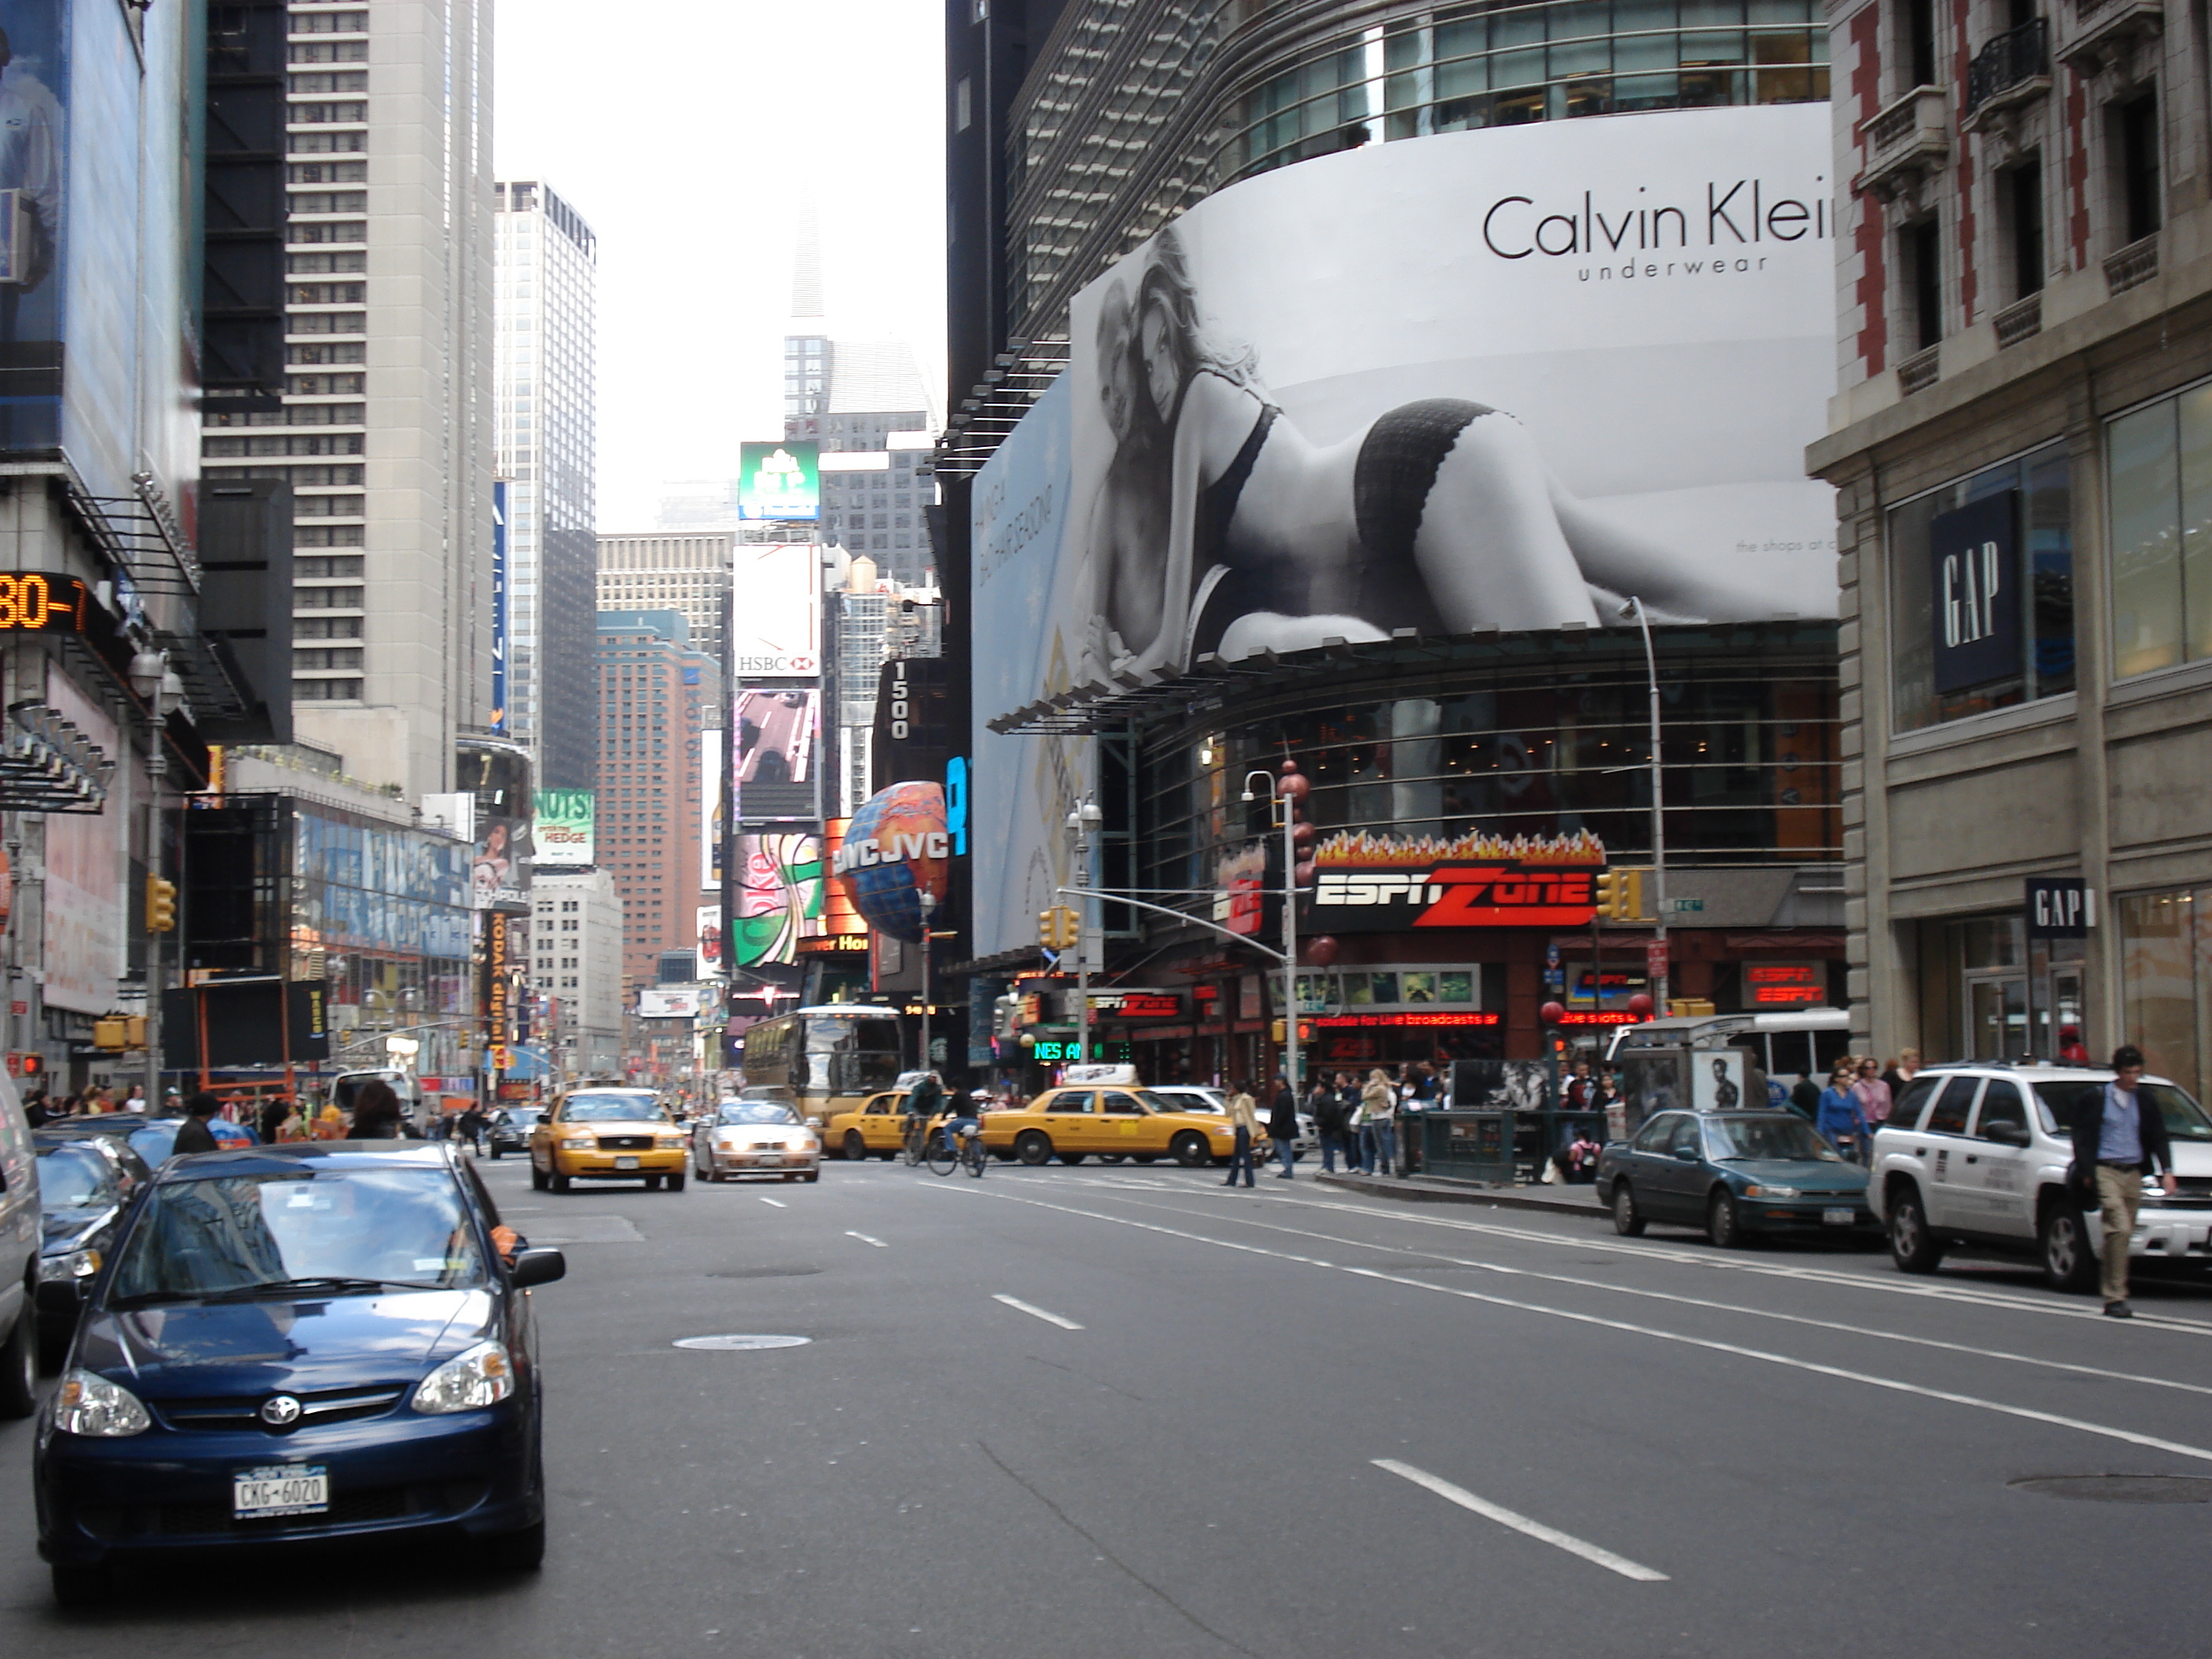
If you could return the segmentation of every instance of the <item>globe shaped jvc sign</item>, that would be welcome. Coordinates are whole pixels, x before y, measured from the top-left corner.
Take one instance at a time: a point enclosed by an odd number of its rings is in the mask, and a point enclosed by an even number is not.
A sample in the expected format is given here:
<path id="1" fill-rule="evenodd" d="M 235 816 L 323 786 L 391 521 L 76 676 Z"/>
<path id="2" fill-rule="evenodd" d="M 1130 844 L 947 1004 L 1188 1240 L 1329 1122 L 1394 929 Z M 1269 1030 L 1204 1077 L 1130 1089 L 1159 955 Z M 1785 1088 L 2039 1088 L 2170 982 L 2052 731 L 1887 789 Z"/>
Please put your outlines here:
<path id="1" fill-rule="evenodd" d="M 936 782 L 894 783 L 871 798 L 853 817 L 833 864 L 834 872 L 846 884 L 856 909 L 876 932 L 908 942 L 920 942 L 926 925 L 921 895 L 927 892 L 933 905 L 945 897 L 950 841 L 945 793 Z"/>

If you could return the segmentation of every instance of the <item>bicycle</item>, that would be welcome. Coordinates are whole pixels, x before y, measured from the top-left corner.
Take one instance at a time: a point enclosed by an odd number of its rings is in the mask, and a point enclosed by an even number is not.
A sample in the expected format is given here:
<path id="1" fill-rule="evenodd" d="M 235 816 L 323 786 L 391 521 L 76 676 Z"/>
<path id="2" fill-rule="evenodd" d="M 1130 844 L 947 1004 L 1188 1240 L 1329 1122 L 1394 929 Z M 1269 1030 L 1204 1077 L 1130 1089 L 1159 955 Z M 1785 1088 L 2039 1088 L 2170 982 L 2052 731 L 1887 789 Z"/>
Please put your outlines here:
<path id="1" fill-rule="evenodd" d="M 979 1127 L 962 1131 L 957 1146 L 953 1144 L 941 1127 L 929 1135 L 926 1157 L 932 1172 L 942 1177 L 950 1174 L 954 1168 L 964 1165 L 972 1177 L 981 1178 L 988 1160 Z"/>
<path id="2" fill-rule="evenodd" d="M 927 1143 L 927 1119 L 920 1115 L 909 1114 L 907 1118 L 902 1142 L 902 1157 L 906 1166 L 911 1168 L 922 1162 Z"/>

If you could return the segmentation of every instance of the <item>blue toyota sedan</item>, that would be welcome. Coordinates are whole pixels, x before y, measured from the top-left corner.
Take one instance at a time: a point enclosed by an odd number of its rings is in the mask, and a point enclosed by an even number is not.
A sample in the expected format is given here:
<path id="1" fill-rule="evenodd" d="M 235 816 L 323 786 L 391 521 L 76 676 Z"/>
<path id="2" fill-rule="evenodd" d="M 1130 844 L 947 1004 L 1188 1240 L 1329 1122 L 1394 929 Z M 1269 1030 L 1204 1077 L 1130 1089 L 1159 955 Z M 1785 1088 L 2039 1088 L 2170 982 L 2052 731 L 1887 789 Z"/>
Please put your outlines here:
<path id="1" fill-rule="evenodd" d="M 1656 1113 L 1627 1141 L 1608 1143 L 1601 1152 L 1596 1190 L 1621 1235 L 1636 1236 L 1653 1220 L 1704 1228 L 1714 1243 L 1727 1249 L 1742 1246 L 1752 1235 L 1820 1231 L 1879 1243 L 1880 1231 L 1868 1203 L 1866 1170 L 1841 1158 L 1802 1118 L 1787 1111 L 1668 1112 Z"/>
<path id="2" fill-rule="evenodd" d="M 527 1288 L 564 1276 L 559 1251 L 518 1248 L 475 1175 L 447 1146 L 331 1141 L 226 1151 L 175 1160 L 148 1188 L 91 1288 L 59 1384 L 43 1417 L 33 1463 L 40 1548 L 64 1604 L 85 1605 L 106 1595 L 109 1568 L 122 1560 L 244 1547 L 295 1550 L 319 1542 L 435 1533 L 478 1546 L 492 1565 L 527 1571 L 542 1560 L 544 1534 L 539 1385 Z"/>

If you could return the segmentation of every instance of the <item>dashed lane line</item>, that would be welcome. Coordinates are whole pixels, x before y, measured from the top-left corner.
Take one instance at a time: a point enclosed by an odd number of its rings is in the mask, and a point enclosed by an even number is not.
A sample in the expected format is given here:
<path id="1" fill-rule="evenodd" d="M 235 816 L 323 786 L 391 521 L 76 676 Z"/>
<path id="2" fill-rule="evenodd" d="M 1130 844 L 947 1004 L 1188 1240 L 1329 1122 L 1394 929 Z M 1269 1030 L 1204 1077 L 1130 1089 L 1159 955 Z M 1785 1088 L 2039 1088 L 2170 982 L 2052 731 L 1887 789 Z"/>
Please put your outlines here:
<path id="1" fill-rule="evenodd" d="M 1395 1459 L 1374 1459 L 1374 1466 L 1400 1476 L 1462 1508 L 1632 1580 L 1644 1583 L 1669 1583 L 1669 1576 L 1485 1499 L 1437 1475 Z"/>
<path id="2" fill-rule="evenodd" d="M 1083 1331 L 1085 1328 L 1081 1324 L 1006 1294 L 994 1293 L 993 1299 L 1044 1322 L 1069 1331 Z"/>
<path id="3" fill-rule="evenodd" d="M 846 1236 L 852 1237 L 866 1243 L 877 1248 L 888 1248 L 884 1242 L 866 1234 L 851 1230 L 846 1230 Z"/>

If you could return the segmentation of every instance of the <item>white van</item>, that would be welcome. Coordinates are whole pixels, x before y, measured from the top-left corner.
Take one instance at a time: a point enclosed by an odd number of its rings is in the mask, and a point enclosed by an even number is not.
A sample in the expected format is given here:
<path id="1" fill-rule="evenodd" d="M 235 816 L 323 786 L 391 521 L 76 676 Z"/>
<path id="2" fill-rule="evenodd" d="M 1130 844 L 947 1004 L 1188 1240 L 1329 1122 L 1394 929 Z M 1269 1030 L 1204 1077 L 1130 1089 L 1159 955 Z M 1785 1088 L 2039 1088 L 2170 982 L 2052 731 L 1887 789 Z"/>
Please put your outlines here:
<path id="1" fill-rule="evenodd" d="M 41 1234 L 41 1212 L 35 1158 L 27 1121 L 12 1078 L 0 1073 L 0 1418 L 27 1418 L 35 1410 L 38 1354 L 36 1297 Z"/>
<path id="2" fill-rule="evenodd" d="M 1767 1077 L 1790 1080 L 1802 1074 L 1824 1085 L 1835 1061 L 1850 1050 L 1849 1012 L 1838 1008 L 1811 1007 L 1784 1012 L 1671 1017 L 1615 1029 L 1607 1053 L 1606 1064 L 1617 1066 L 1625 1051 L 1644 1047 L 1728 1047 L 1750 1050 L 1755 1066 Z"/>

